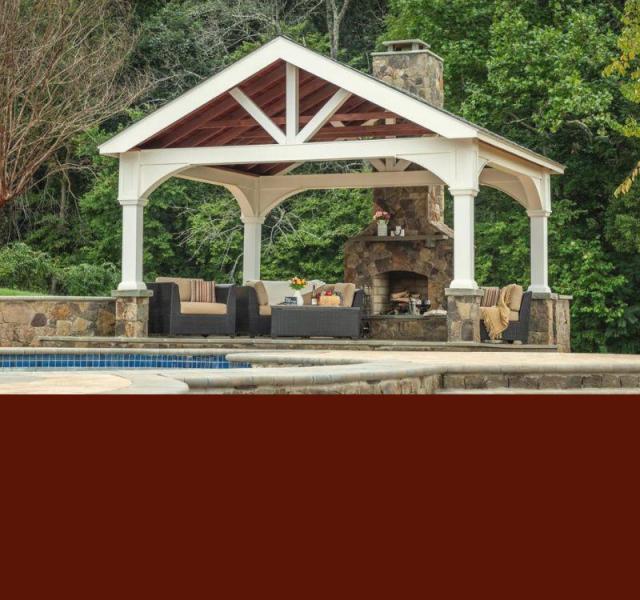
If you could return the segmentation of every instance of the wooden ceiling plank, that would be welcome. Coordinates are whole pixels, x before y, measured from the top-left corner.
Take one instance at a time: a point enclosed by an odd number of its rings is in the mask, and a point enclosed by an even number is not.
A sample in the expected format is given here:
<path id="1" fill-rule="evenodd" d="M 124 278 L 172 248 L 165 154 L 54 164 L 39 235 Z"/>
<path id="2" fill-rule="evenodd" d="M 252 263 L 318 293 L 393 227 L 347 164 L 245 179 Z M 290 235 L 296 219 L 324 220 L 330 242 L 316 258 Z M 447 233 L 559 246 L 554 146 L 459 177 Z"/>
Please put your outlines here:
<path id="1" fill-rule="evenodd" d="M 206 132 L 193 141 L 193 146 L 219 145 L 223 145 L 227 144 L 253 129 L 255 129 L 255 125 L 251 127 L 242 128 L 219 135 L 212 135 L 210 131 Z M 311 80 L 301 87 L 301 95 L 317 89 L 321 85 L 325 85 L 324 81 Z M 272 106 L 265 110 L 266 114 L 272 118 L 283 114 L 285 106 Z M 262 103 L 273 102 L 279 99 L 278 95 L 272 92 L 261 99 Z M 300 111 L 304 110 L 306 105 L 301 100 L 300 107 Z M 284 95 L 281 99 L 284 100 Z"/>
<path id="2" fill-rule="evenodd" d="M 230 96 L 226 95 L 216 108 L 216 104 L 222 97 L 214 100 L 213 105 L 204 109 L 199 117 L 189 118 L 190 114 L 183 120 L 182 124 L 175 127 L 176 124 L 166 131 L 161 137 L 157 139 L 159 147 L 166 147 L 171 143 L 178 143 L 185 137 L 197 129 L 205 123 L 209 122 L 233 108 L 237 106 L 234 100 Z M 259 84 L 256 85 L 256 89 L 263 90 L 276 83 L 279 79 L 283 79 L 283 73 L 276 68 L 267 74 L 259 78 Z M 167 143 L 167 139 L 173 140 Z"/>

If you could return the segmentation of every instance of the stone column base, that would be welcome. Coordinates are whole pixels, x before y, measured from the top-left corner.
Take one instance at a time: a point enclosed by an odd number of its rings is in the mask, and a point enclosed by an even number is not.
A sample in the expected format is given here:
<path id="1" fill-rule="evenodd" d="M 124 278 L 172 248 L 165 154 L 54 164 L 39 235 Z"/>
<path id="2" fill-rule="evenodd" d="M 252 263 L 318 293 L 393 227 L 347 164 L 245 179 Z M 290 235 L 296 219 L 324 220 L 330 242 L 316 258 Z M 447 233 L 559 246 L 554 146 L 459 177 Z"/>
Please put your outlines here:
<path id="1" fill-rule="evenodd" d="M 149 307 L 149 299 L 154 293 L 149 290 L 135 290 L 133 291 L 116 291 L 112 292 L 112 296 L 116 298 L 115 323 L 115 337 L 148 337 Z"/>
<path id="2" fill-rule="evenodd" d="M 483 290 L 463 289 L 455 289 L 449 288 L 444 290 L 447 301 L 447 334 L 449 342 L 480 342 L 480 305 L 483 294 Z"/>
<path id="3" fill-rule="evenodd" d="M 570 339 L 570 302 L 573 296 L 565 296 L 552 293 L 533 293 L 532 297 L 528 344 L 546 344 L 557 345 L 559 352 L 570 352 L 571 348 Z"/>

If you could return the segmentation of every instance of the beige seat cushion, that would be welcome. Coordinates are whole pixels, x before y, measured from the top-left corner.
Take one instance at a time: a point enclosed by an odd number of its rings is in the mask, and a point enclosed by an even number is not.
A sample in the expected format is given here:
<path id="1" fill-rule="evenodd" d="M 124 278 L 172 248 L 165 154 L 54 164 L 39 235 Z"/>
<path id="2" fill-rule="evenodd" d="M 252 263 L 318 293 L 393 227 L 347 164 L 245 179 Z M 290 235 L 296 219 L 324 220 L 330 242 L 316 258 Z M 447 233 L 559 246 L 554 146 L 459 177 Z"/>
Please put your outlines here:
<path id="1" fill-rule="evenodd" d="M 351 283 L 336 283 L 334 286 L 334 291 L 340 293 L 342 297 L 342 301 L 341 306 L 350 307 L 352 306 L 355 293 L 356 289 L 355 284 Z"/>
<path id="2" fill-rule="evenodd" d="M 258 310 L 260 316 L 271 316 L 272 313 L 270 305 L 259 305 Z"/>
<path id="3" fill-rule="evenodd" d="M 515 285 L 511 292 L 511 296 L 508 303 L 509 307 L 511 311 L 519 311 L 521 306 L 523 295 L 523 290 L 522 286 Z"/>
<path id="4" fill-rule="evenodd" d="M 175 283 L 178 285 L 180 301 L 183 302 L 187 302 L 191 300 L 191 278 L 167 277 L 156 277 L 156 283 Z M 198 281 L 202 281 L 202 279 L 197 279 Z"/>
<path id="5" fill-rule="evenodd" d="M 252 281 L 247 283 L 247 285 L 253 287 L 256 292 L 258 303 L 261 306 L 269 306 L 269 299 L 267 291 L 265 286 L 262 281 Z"/>
<path id="6" fill-rule="evenodd" d="M 519 312 L 517 311 L 511 310 L 509 314 L 509 321 L 518 321 L 519 319 Z"/>
<path id="7" fill-rule="evenodd" d="M 181 314 L 202 315 L 222 315 L 227 314 L 227 305 L 222 303 L 194 302 L 181 302 Z"/>

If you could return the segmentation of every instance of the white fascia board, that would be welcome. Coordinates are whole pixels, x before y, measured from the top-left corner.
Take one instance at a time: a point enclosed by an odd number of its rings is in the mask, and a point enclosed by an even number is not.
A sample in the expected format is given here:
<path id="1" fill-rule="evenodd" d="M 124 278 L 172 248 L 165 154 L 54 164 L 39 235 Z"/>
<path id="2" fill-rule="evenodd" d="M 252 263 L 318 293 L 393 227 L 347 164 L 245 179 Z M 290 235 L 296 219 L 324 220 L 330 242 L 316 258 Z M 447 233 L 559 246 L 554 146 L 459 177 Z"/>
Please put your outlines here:
<path id="1" fill-rule="evenodd" d="M 353 160 L 403 155 L 411 159 L 411 155 L 440 154 L 452 152 L 452 143 L 442 138 L 427 137 L 405 138 L 327 142 L 310 142 L 302 144 L 277 144 L 184 148 L 173 148 L 141 150 L 140 165 L 175 163 L 197 165 L 217 165 L 314 161 L 331 160 Z"/>
<path id="2" fill-rule="evenodd" d="M 523 159 L 536 165 L 544 168 L 555 174 L 564 174 L 565 166 L 559 163 L 527 149 L 496 136 L 480 131 L 478 135 L 478 140 L 498 149 Z"/>
<path id="3" fill-rule="evenodd" d="M 98 147 L 101 154 L 115 155 L 129 150 L 165 129 L 213 99 L 245 81 L 253 75 L 282 57 L 282 48 L 277 42 L 281 39 L 276 38 L 218 73 L 202 82 L 175 99 L 130 126 Z"/>

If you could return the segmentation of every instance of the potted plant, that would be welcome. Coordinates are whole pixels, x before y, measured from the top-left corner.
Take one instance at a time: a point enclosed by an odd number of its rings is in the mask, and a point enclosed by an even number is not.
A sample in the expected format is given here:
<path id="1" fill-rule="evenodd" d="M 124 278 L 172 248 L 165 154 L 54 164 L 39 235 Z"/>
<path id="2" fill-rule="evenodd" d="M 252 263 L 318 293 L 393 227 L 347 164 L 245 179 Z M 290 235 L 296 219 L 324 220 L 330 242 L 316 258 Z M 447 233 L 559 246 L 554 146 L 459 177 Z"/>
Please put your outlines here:
<path id="1" fill-rule="evenodd" d="M 374 213 L 374 220 L 377 221 L 377 236 L 388 236 L 388 223 L 391 217 L 389 212 L 379 209 Z"/>
<path id="2" fill-rule="evenodd" d="M 293 277 L 289 283 L 290 287 L 294 290 L 294 294 L 296 298 L 298 305 L 303 305 L 303 299 L 301 294 L 301 290 L 308 284 L 304 278 L 297 277 Z"/>

